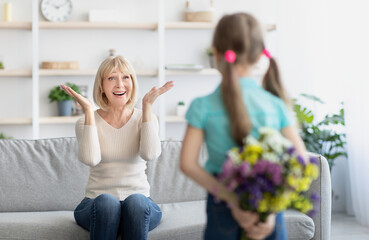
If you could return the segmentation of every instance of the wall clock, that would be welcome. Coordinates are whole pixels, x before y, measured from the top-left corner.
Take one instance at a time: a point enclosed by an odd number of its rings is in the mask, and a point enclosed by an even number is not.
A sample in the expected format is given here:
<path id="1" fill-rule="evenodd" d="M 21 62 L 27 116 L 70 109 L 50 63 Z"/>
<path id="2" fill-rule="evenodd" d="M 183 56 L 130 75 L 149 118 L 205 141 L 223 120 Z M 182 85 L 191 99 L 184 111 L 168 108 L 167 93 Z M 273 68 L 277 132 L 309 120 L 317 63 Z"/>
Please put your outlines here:
<path id="1" fill-rule="evenodd" d="M 49 21 L 58 22 L 66 21 L 70 16 L 72 12 L 72 4 L 71 0 L 42 0 L 41 3 L 41 12 L 45 19 Z"/>

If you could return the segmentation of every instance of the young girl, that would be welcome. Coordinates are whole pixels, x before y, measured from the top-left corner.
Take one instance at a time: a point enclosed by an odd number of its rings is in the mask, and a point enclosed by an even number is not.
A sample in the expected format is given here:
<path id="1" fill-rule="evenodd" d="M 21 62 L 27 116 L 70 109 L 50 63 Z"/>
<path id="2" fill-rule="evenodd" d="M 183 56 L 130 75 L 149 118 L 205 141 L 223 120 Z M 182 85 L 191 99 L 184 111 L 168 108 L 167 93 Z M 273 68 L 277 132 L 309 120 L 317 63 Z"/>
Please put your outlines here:
<path id="1" fill-rule="evenodd" d="M 265 126 L 280 130 L 282 134 L 294 144 L 299 154 L 305 155 L 306 149 L 296 129 L 286 106 L 289 102 L 281 81 L 276 63 L 265 48 L 261 28 L 256 19 L 247 13 L 240 13 L 225 16 L 219 21 L 212 41 L 218 68 L 222 75 L 222 82 L 214 92 L 207 96 L 195 99 L 192 103 L 186 115 L 188 126 L 183 142 L 181 154 L 181 170 L 209 192 L 207 206 L 207 224 L 205 232 L 205 239 L 239 239 L 242 227 L 246 232 L 248 237 L 254 239 L 287 239 L 286 229 L 282 213 L 269 215 L 265 223 L 259 222 L 257 214 L 241 210 L 239 201 L 235 194 L 227 190 L 215 177 L 220 171 L 225 160 L 226 152 L 233 147 L 242 145 L 242 140 L 249 134 L 258 137 L 258 129 Z M 250 75 L 252 67 L 264 53 L 270 60 L 269 68 L 263 80 L 262 87 L 257 85 Z M 208 150 L 209 156 L 204 168 L 199 165 L 198 158 L 201 145 L 204 139 Z M 215 204 L 213 194 L 224 201 Z"/>

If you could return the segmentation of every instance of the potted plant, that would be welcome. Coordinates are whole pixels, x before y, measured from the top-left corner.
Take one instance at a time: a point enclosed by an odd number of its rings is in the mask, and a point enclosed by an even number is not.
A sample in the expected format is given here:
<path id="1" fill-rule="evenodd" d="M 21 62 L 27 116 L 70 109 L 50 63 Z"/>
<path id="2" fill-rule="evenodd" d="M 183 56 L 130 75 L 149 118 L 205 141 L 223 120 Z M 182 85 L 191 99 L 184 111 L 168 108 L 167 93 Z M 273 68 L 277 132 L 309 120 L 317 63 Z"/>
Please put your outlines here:
<path id="1" fill-rule="evenodd" d="M 179 101 L 177 104 L 177 116 L 182 116 L 182 118 L 185 114 L 186 109 L 185 102 L 183 101 Z"/>
<path id="2" fill-rule="evenodd" d="M 61 86 L 56 86 L 51 89 L 49 94 L 48 97 L 50 99 L 50 103 L 56 101 L 58 102 L 58 106 L 59 116 L 71 116 L 72 112 L 73 105 L 73 101 L 74 99 L 66 93 L 64 93 L 66 92 L 59 87 Z M 77 85 L 70 83 L 66 83 L 66 85 L 70 87 L 75 91 L 78 93 L 80 93 L 78 88 Z"/>
<path id="3" fill-rule="evenodd" d="M 209 59 L 209 63 L 211 68 L 216 68 L 216 63 L 214 55 L 214 51 L 212 47 L 208 47 L 207 49 L 206 47 L 206 53 Z"/>
<path id="4" fill-rule="evenodd" d="M 329 164 L 330 170 L 332 169 L 335 159 L 341 156 L 347 157 L 347 150 L 345 149 L 346 141 L 346 137 L 345 133 L 337 131 L 340 126 L 345 126 L 343 103 L 339 113 L 326 115 L 323 120 L 314 123 L 314 116 L 312 111 L 300 105 L 296 99 L 294 101 L 294 112 L 296 113 L 296 117 L 301 127 L 300 133 L 308 151 L 318 153 L 325 157 Z M 324 102 L 315 96 L 304 94 L 300 95 L 320 104 L 324 104 Z"/>
<path id="5" fill-rule="evenodd" d="M 0 139 L 12 139 L 12 137 L 9 137 L 2 133 L 0 133 Z"/>

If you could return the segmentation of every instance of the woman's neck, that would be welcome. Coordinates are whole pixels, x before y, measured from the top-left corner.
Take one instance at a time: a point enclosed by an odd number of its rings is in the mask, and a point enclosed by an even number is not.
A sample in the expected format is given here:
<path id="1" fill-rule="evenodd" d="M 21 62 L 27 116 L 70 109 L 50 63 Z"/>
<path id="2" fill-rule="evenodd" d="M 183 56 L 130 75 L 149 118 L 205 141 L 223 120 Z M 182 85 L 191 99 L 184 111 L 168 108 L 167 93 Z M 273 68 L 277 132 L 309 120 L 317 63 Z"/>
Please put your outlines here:
<path id="1" fill-rule="evenodd" d="M 103 119 L 111 125 L 116 128 L 120 128 L 126 124 L 132 115 L 134 109 L 131 107 L 123 106 L 125 107 L 121 107 L 115 108 L 116 107 L 111 107 L 106 111 L 99 109 L 98 112 Z"/>

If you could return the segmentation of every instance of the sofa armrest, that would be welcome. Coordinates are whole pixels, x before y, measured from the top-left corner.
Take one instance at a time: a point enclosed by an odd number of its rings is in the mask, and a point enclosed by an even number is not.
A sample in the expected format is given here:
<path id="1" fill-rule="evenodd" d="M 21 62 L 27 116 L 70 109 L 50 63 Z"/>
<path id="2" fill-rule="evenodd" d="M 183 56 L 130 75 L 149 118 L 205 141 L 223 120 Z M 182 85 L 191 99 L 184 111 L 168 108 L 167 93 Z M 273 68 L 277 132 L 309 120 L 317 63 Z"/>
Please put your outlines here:
<path id="1" fill-rule="evenodd" d="M 318 158 L 319 175 L 318 179 L 313 182 L 309 192 L 314 193 L 312 192 L 319 194 L 320 200 L 318 205 L 317 214 L 313 218 L 315 226 L 315 231 L 314 236 L 311 240 L 330 240 L 331 232 L 331 179 L 329 167 L 327 160 L 323 156 L 314 154 L 309 154 Z"/>

